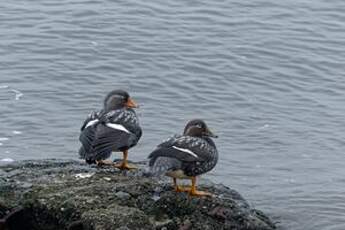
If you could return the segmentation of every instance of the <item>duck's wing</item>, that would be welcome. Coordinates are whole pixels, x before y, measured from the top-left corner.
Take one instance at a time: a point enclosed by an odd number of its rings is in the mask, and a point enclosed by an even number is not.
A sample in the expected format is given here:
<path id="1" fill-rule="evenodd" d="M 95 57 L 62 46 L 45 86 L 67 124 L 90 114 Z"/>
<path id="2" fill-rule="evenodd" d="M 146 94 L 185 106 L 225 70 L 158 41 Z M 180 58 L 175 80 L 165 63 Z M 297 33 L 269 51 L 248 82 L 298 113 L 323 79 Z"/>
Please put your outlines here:
<path id="1" fill-rule="evenodd" d="M 82 125 L 80 130 L 82 131 L 86 128 L 91 126 L 98 122 L 99 114 L 98 112 L 94 111 L 90 113 L 85 120 Z"/>
<path id="2" fill-rule="evenodd" d="M 209 146 L 206 141 L 201 138 L 186 136 L 175 136 L 163 142 L 149 155 L 150 162 L 149 163 L 150 166 L 154 165 L 157 158 L 161 157 L 165 157 L 174 158 L 182 162 L 200 162 L 207 161 L 210 157 L 210 150 Z"/>
<path id="3" fill-rule="evenodd" d="M 121 151 L 129 148 L 135 145 L 139 139 L 141 135 L 141 128 L 140 131 L 140 136 L 134 132 L 132 126 L 133 120 L 125 110 L 117 110 L 109 112 L 100 118 L 100 124 L 96 128 L 95 133 L 95 137 L 93 143 L 93 148 L 95 151 L 96 159 L 104 159 L 109 157 L 112 151 Z"/>
<path id="4" fill-rule="evenodd" d="M 109 112 L 106 116 L 107 121 L 111 123 L 118 124 L 122 125 L 124 127 L 133 134 L 137 136 L 139 140 L 142 135 L 142 130 L 140 126 L 138 117 L 136 113 L 133 109 L 119 109 L 121 110 L 116 110 Z"/>
<path id="5" fill-rule="evenodd" d="M 86 119 L 83 124 L 81 128 L 81 132 L 79 138 L 80 141 L 82 145 L 79 151 L 80 158 L 84 159 L 88 159 L 93 152 L 93 142 L 95 138 L 96 125 L 99 123 L 98 113 L 96 112 L 92 112 Z"/>

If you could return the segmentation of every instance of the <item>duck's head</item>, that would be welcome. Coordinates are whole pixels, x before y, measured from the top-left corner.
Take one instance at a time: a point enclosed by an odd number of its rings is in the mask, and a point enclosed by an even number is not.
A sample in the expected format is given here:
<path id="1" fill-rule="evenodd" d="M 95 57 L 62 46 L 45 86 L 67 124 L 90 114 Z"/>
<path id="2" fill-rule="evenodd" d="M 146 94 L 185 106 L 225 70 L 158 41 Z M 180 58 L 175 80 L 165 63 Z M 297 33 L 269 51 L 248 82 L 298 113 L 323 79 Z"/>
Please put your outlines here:
<path id="1" fill-rule="evenodd" d="M 199 119 L 195 119 L 188 122 L 184 130 L 184 135 L 200 137 L 210 137 L 217 138 L 218 136 L 213 134 L 207 126 L 205 122 L 203 120 Z"/>
<path id="2" fill-rule="evenodd" d="M 123 108 L 137 108 L 138 106 L 136 103 L 130 96 L 126 91 L 122 90 L 113 90 L 105 97 L 104 102 L 104 108 L 106 111 Z"/>

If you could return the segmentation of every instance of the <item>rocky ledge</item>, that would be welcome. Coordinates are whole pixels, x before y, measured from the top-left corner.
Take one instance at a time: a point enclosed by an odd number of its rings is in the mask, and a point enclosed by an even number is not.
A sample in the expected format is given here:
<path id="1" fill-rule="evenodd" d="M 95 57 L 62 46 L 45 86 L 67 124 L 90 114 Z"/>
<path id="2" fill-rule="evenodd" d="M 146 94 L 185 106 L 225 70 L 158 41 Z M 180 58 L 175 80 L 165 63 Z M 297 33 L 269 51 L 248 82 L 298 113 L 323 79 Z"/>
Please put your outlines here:
<path id="1" fill-rule="evenodd" d="M 179 229 L 183 230 L 194 229 L 204 229 L 268 230 L 275 229 L 274 224 L 261 211 L 254 209 L 235 191 L 227 187 L 208 183 L 199 187 L 215 194 L 214 198 L 192 198 L 184 193 L 174 193 L 170 181 L 159 180 L 145 175 L 144 165 L 139 171 L 123 172 L 113 168 L 90 166 L 78 161 L 44 160 L 42 161 L 24 161 L 0 166 L 0 230 L 59 230 L 63 229 L 72 230 L 151 229 Z"/>

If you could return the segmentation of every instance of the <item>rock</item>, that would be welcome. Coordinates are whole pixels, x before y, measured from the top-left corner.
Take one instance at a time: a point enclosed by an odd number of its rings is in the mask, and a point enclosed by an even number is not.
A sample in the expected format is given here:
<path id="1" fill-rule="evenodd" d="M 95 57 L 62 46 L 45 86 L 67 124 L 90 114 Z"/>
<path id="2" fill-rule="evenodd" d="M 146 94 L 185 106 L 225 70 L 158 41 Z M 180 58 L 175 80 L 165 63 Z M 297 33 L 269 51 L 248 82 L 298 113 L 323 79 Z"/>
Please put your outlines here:
<path id="1" fill-rule="evenodd" d="M 136 171 L 122 172 L 115 168 L 90 166 L 78 161 L 50 160 L 43 160 L 39 161 L 24 161 L 0 166 L 0 229 L 15 230 L 25 229 L 30 230 L 43 229 L 56 230 L 60 229 L 75 230 L 91 230 L 162 229 L 168 230 L 175 229 L 187 230 L 200 229 L 272 230 L 276 227 L 264 213 L 251 207 L 237 192 L 223 185 L 208 184 L 199 187 L 216 195 L 212 198 L 192 198 L 184 193 L 175 193 L 170 183 L 146 176 L 144 165 L 139 164 L 140 168 Z"/>
<path id="2" fill-rule="evenodd" d="M 127 199 L 131 197 L 131 195 L 125 192 L 121 191 L 120 191 L 116 193 L 115 192 L 115 196 L 121 199 Z"/>

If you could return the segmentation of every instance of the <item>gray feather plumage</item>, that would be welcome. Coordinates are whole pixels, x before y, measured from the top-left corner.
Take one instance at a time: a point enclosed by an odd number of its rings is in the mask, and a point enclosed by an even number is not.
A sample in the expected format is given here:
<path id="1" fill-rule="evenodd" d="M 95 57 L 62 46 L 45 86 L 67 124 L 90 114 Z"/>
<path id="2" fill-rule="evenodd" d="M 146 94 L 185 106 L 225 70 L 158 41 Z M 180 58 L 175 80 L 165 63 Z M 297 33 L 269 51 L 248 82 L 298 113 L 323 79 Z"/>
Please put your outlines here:
<path id="1" fill-rule="evenodd" d="M 178 160 L 174 158 L 168 157 L 158 157 L 155 162 L 150 168 L 150 172 L 155 176 L 161 175 L 169 171 L 175 170 L 181 168 L 181 161 Z"/>
<path id="2" fill-rule="evenodd" d="M 142 135 L 142 131 L 139 125 L 139 121 L 134 110 L 122 108 L 106 112 L 94 112 L 89 115 L 82 126 L 79 140 L 81 141 L 82 145 L 79 151 L 80 158 L 93 161 L 96 160 L 103 160 L 111 156 L 112 151 L 122 151 L 130 148 L 136 145 Z M 113 124 L 120 125 L 130 132 L 128 132 L 108 127 L 107 124 Z"/>
<path id="3" fill-rule="evenodd" d="M 194 176 L 202 174 L 209 171 L 214 168 L 218 160 L 218 153 L 216 147 L 214 143 L 210 138 L 206 137 L 195 137 L 182 135 L 178 136 L 175 135 L 159 144 L 155 150 L 149 155 L 149 165 L 154 174 L 161 173 L 161 174 L 170 170 L 176 170 L 180 169 L 188 176 Z"/>

